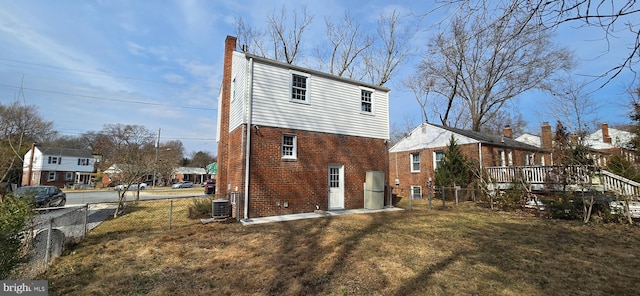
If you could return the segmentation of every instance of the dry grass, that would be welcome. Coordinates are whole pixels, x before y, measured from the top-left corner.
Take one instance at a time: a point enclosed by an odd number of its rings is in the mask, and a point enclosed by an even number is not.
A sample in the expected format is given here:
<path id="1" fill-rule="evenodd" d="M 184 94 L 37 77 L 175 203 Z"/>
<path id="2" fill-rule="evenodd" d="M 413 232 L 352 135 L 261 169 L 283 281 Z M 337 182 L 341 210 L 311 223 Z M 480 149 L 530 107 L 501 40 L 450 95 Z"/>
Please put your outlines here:
<path id="1" fill-rule="evenodd" d="M 626 225 L 600 225 L 584 226 L 574 222 L 547 220 L 523 215 L 492 212 L 470 204 L 444 211 L 426 209 L 426 205 L 419 201 L 413 203 L 413 211 L 344 216 L 248 226 L 237 223 L 226 224 L 188 225 L 167 232 L 130 229 L 116 231 L 115 224 L 123 225 L 130 224 L 126 216 L 103 224 L 68 255 L 60 258 L 43 277 L 48 279 L 51 295 L 300 295 L 607 295 L 636 295 L 640 288 L 639 252 L 640 228 Z M 128 219 L 135 219 L 135 213 Z"/>

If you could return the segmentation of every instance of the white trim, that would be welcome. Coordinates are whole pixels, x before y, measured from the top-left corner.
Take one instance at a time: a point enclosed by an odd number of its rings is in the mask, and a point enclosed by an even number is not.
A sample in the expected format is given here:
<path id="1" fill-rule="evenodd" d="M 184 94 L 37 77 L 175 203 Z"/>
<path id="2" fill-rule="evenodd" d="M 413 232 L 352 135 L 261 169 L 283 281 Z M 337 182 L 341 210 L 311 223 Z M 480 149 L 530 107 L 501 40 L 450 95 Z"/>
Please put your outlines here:
<path id="1" fill-rule="evenodd" d="M 435 150 L 437 151 L 433 151 L 433 165 L 434 173 L 438 166 L 437 154 L 440 153 L 443 155 L 443 159 L 444 157 L 444 151 L 440 150 Z"/>
<path id="2" fill-rule="evenodd" d="M 416 153 L 410 153 L 410 172 L 413 173 L 420 172 L 421 164 L 420 153 L 418 152 L 414 152 Z M 414 168 L 414 155 L 417 155 L 418 157 L 418 168 L 416 171 Z"/>
<path id="3" fill-rule="evenodd" d="M 359 86 L 359 91 L 360 89 L 359 96 L 359 103 L 360 101 L 359 109 L 361 114 L 368 115 L 372 116 L 375 115 L 375 89 L 370 88 L 362 86 Z M 367 112 L 362 110 L 362 93 L 363 89 L 364 91 L 368 91 L 371 93 L 370 96 L 371 101 L 370 102 L 370 108 L 371 110 Z"/>
<path id="4" fill-rule="evenodd" d="M 304 104 L 310 104 L 311 102 L 311 86 L 310 88 L 311 82 L 311 74 L 297 71 L 289 69 L 289 95 L 288 99 L 290 102 Z M 294 99 L 292 98 L 293 92 L 293 75 L 296 75 L 306 77 L 305 84 L 306 88 L 305 89 L 305 100 L 300 100 Z"/>
<path id="5" fill-rule="evenodd" d="M 410 185 L 410 198 L 413 199 L 420 198 L 421 200 L 423 196 L 422 187 L 420 186 L 416 186 L 412 185 L 411 187 Z M 420 192 L 419 197 L 414 197 L 414 189 L 417 188 L 421 191 Z"/>
<path id="6" fill-rule="evenodd" d="M 281 147 L 280 145 L 282 159 L 297 159 L 297 134 L 283 133 L 281 139 Z M 284 149 L 285 145 L 284 141 L 285 137 L 292 137 L 292 155 L 284 155 Z"/>

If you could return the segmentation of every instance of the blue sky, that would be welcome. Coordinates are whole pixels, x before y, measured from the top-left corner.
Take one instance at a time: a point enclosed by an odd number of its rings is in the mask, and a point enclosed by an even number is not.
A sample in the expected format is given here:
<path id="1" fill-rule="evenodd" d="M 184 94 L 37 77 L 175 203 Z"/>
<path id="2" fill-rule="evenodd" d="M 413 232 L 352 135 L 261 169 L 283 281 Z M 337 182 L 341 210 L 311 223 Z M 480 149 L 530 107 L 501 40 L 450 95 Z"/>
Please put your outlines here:
<path id="1" fill-rule="evenodd" d="M 308 57 L 319 36 L 324 36 L 324 19 L 341 17 L 346 9 L 365 26 L 374 27 L 379 14 L 397 10 L 405 21 L 414 21 L 410 14 L 422 14 L 431 9 L 427 1 L 368 1 L 189 1 L 185 0 L 139 1 L 88 1 L 0 0 L 0 102 L 9 103 L 18 98 L 19 86 L 23 86 L 25 103 L 37 106 L 43 118 L 54 122 L 56 130 L 65 135 L 75 135 L 88 131 L 100 131 L 105 123 L 141 124 L 153 132 L 161 129 L 161 141 L 182 140 L 187 153 L 203 150 L 217 155 L 217 145 L 215 141 L 217 96 L 219 91 L 222 72 L 223 43 L 226 35 L 233 35 L 235 18 L 240 17 L 251 27 L 264 27 L 266 13 L 284 5 L 289 8 L 303 2 L 315 18 L 305 41 L 305 53 Z M 608 53 L 602 55 L 607 49 L 598 32 L 576 29 L 566 25 L 559 30 L 558 42 L 573 49 L 582 62 L 576 73 L 591 75 L 602 73 L 628 52 L 622 40 L 613 40 Z M 626 72 L 617 79 L 591 95 L 600 105 L 599 119 L 614 124 L 628 122 L 628 96 L 625 89 L 633 83 L 633 76 Z M 413 72 L 419 57 L 415 56 L 407 60 L 387 87 L 391 88 L 391 121 L 401 125 L 409 121 L 420 122 L 420 112 L 412 94 L 403 90 L 398 81 Z M 541 122 L 551 120 L 540 113 L 541 102 L 545 100 L 544 94 L 532 93 L 521 97 L 518 103 L 532 133 L 537 133 Z M 424 47 L 429 32 L 423 32 L 409 42 L 416 48 Z"/>

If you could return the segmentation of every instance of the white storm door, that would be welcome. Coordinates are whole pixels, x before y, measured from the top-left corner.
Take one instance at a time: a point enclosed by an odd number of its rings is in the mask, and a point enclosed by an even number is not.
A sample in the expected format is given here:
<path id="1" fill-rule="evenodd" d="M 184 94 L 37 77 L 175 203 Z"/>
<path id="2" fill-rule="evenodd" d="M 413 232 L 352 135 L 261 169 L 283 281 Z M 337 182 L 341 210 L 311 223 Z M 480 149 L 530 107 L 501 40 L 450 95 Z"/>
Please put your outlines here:
<path id="1" fill-rule="evenodd" d="M 344 165 L 330 165 L 329 168 L 328 178 L 329 192 L 329 202 L 328 206 L 329 210 L 338 209 L 344 209 Z"/>

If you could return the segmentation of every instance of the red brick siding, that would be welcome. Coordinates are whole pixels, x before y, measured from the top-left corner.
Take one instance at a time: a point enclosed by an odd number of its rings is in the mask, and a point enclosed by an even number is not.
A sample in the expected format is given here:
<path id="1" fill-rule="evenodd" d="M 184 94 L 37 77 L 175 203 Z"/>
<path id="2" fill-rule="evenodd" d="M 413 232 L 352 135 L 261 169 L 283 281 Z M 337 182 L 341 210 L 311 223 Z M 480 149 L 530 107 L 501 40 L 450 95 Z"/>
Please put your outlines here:
<path id="1" fill-rule="evenodd" d="M 331 134 L 267 127 L 261 126 L 258 131 L 252 129 L 251 144 L 249 217 L 257 217 L 308 212 L 315 211 L 316 205 L 323 210 L 328 210 L 328 164 L 344 164 L 344 197 L 346 209 L 360 208 L 364 207 L 364 191 L 363 186 L 366 176 L 366 171 L 386 171 L 387 162 L 386 155 L 387 148 L 384 140 Z M 281 159 L 281 143 L 283 134 L 294 134 L 297 138 L 297 160 Z M 288 203 L 288 208 L 284 207 L 284 202 Z"/>
<path id="2" fill-rule="evenodd" d="M 410 190 L 411 186 L 421 186 L 423 191 L 423 197 L 426 193 L 425 188 L 430 177 L 434 181 L 434 151 L 441 151 L 446 152 L 447 147 L 439 147 L 426 149 L 390 153 L 389 158 L 390 163 L 389 174 L 390 183 L 394 186 L 394 194 L 406 197 L 410 196 Z M 506 153 L 512 152 L 513 166 L 523 166 L 525 163 L 526 155 L 533 152 L 493 146 L 482 145 L 482 159 L 483 167 L 499 166 L 501 161 L 500 158 L 500 150 L 504 149 Z M 459 146 L 461 151 L 476 167 L 479 163 L 478 144 L 465 144 Z M 411 167 L 410 154 L 420 152 L 420 172 L 411 173 Z M 542 153 L 538 152 L 535 155 L 535 163 L 539 165 Z M 400 186 L 395 186 L 395 179 L 400 178 Z M 505 155 L 505 162 L 508 162 L 507 156 Z"/>
<path id="3" fill-rule="evenodd" d="M 216 188 L 218 196 L 225 196 L 227 193 L 227 184 L 229 183 L 226 172 L 230 169 L 228 160 L 229 150 L 229 118 L 232 68 L 232 57 L 236 47 L 236 38 L 231 36 L 227 36 L 225 43 L 223 69 L 222 89 L 220 109 L 219 111 L 220 121 L 220 137 L 218 140 L 218 153 L 217 157 L 218 169 L 218 175 L 217 177 L 219 186 Z"/>

